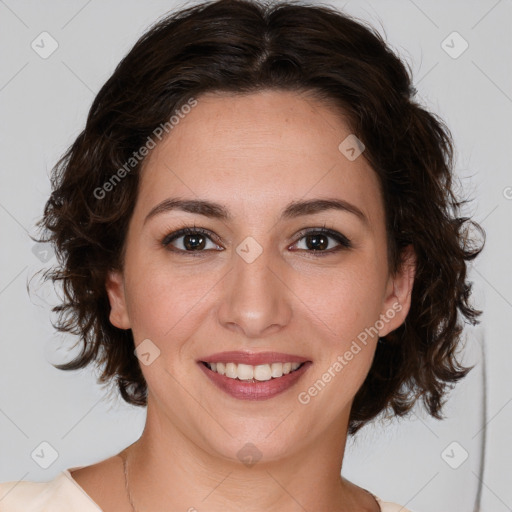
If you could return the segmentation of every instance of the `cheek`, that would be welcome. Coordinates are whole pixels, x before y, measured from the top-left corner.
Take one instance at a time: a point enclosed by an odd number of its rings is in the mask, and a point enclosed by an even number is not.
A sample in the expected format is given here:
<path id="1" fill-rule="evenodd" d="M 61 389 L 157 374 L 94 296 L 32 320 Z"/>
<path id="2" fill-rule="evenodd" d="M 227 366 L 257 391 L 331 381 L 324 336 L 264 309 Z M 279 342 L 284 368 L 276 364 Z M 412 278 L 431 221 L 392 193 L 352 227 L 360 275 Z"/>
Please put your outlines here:
<path id="1" fill-rule="evenodd" d="M 306 279 L 302 274 L 297 280 L 294 289 L 304 305 L 304 310 L 315 324 L 324 330 L 333 343 L 341 348 L 353 339 L 366 328 L 374 324 L 378 318 L 382 305 L 383 292 L 379 283 L 381 279 L 377 268 L 370 263 L 362 266 L 354 265 L 319 273 Z"/>
<path id="2" fill-rule="evenodd" d="M 197 316 L 201 313 L 202 307 L 210 294 L 214 293 L 214 284 L 219 279 L 214 279 L 213 274 L 200 269 L 177 272 L 176 266 L 166 265 L 146 259 L 137 260 L 133 258 L 131 263 L 127 261 L 126 268 L 126 274 L 131 277 L 126 281 L 126 288 L 127 306 L 136 342 L 141 339 L 148 338 L 163 342 L 170 337 L 174 338 L 189 337 L 191 326 L 197 326 Z"/>
<path id="3" fill-rule="evenodd" d="M 372 328 L 379 317 L 382 293 L 379 284 L 381 278 L 377 265 L 368 262 L 360 267 L 356 264 L 349 268 L 348 264 L 342 269 L 331 271 L 324 276 L 318 275 L 313 279 L 302 279 L 297 281 L 297 293 L 301 298 L 305 306 L 302 310 L 308 319 L 307 323 L 315 326 L 313 334 L 316 341 L 314 351 L 317 364 L 311 377 L 302 389 L 299 398 L 307 401 L 322 396 L 318 403 L 330 403 L 345 407 L 363 383 L 371 366 L 378 338 Z M 339 408 L 334 406 L 331 413 L 335 415 Z"/>

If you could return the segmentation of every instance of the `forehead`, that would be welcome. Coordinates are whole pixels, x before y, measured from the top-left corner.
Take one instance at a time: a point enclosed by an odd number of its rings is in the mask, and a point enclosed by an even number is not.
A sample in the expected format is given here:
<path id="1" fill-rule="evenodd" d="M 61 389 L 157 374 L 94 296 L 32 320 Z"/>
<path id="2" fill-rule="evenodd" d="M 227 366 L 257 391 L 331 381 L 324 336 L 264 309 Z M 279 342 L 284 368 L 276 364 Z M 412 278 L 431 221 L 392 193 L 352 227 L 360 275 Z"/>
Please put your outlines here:
<path id="1" fill-rule="evenodd" d="M 206 199 L 225 204 L 234 214 L 258 212 L 258 218 L 265 212 L 274 213 L 290 201 L 309 198 L 338 197 L 356 204 L 371 221 L 379 222 L 383 214 L 377 175 L 362 156 L 350 161 L 338 147 L 351 133 L 350 128 L 339 111 L 308 96 L 294 92 L 280 91 L 262 91 L 245 95 L 236 95 L 225 93 L 208 93 L 197 97 L 197 105 L 176 124 L 169 135 L 153 149 L 143 165 L 137 209 L 146 212 L 159 202 L 171 196 Z"/>

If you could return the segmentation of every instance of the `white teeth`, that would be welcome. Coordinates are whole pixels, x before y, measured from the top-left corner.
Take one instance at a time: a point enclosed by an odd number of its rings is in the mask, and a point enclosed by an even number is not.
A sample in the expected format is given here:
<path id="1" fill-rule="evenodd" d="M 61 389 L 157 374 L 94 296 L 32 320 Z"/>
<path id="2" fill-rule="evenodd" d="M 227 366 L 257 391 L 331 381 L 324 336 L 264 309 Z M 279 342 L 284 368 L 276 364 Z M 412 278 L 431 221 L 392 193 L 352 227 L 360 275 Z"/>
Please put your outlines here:
<path id="1" fill-rule="evenodd" d="M 258 365 L 254 367 L 254 379 L 255 379 L 259 381 L 266 381 L 271 379 L 272 378 L 270 365 L 269 364 L 265 364 L 263 365 Z"/>
<path id="2" fill-rule="evenodd" d="M 237 371 L 237 367 L 238 366 L 233 363 L 226 363 L 225 368 L 225 375 L 230 378 L 234 379 L 238 377 Z"/>
<path id="3" fill-rule="evenodd" d="M 283 364 L 281 363 L 272 363 L 271 366 L 271 375 L 273 378 L 277 378 L 283 375 Z"/>
<path id="4" fill-rule="evenodd" d="M 244 364 L 238 364 L 237 373 L 237 377 L 241 380 L 249 380 L 253 379 L 254 375 L 254 367 L 250 365 Z"/>
<path id="5" fill-rule="evenodd" d="M 208 367 L 213 371 L 220 374 L 233 379 L 237 379 L 245 381 L 267 381 L 273 378 L 278 378 L 291 372 L 298 369 L 302 363 L 293 362 L 264 364 L 255 366 L 244 364 L 236 364 L 231 362 L 225 363 L 219 362 L 217 363 L 207 363 Z"/>

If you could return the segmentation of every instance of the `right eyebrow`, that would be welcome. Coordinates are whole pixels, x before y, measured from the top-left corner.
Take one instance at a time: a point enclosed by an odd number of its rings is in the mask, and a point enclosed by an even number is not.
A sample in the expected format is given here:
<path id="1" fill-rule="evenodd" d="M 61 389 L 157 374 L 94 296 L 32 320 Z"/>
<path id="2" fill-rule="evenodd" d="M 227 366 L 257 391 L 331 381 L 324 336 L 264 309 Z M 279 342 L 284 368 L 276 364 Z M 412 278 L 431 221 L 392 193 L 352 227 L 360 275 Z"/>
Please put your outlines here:
<path id="1" fill-rule="evenodd" d="M 199 214 L 208 217 L 215 218 L 221 220 L 228 221 L 233 218 L 226 208 L 222 205 L 208 201 L 202 200 L 187 200 L 176 198 L 168 198 L 160 203 L 151 210 L 144 220 L 144 224 L 152 217 L 161 213 L 174 210 L 179 210 L 191 213 Z"/>

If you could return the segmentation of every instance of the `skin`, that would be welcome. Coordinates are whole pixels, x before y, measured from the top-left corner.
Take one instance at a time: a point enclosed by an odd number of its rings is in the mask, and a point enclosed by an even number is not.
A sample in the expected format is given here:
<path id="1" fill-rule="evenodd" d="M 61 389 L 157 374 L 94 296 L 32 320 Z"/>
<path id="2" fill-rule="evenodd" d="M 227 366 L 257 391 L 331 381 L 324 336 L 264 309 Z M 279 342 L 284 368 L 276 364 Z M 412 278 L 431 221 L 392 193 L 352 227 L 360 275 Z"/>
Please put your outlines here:
<path id="1" fill-rule="evenodd" d="M 299 403 L 297 394 L 308 389 L 349 348 L 358 335 L 399 304 L 401 308 L 378 332 L 382 337 L 401 325 L 409 310 L 415 260 L 411 250 L 399 275 L 392 276 L 388 270 L 384 209 L 377 176 L 362 155 L 350 162 L 337 147 L 352 132 L 338 112 L 309 96 L 295 92 L 263 91 L 243 96 L 209 93 L 198 97 L 198 104 L 147 157 L 142 172 L 139 193 L 127 235 L 124 270 L 110 272 L 106 285 L 111 305 L 110 322 L 122 329 L 132 329 L 136 346 L 149 338 L 161 353 L 150 365 L 140 364 L 149 389 L 146 426 L 140 439 L 121 453 L 128 456 L 130 488 L 137 510 L 158 511 L 165 502 L 167 510 L 250 511 L 379 511 L 378 504 L 367 492 L 340 476 L 352 400 L 369 371 L 378 339 L 372 336 L 352 360 L 307 404 Z M 314 363 L 292 388 L 266 401 L 239 401 L 213 386 L 195 362 L 206 355 L 228 350 L 275 351 L 304 356 Z M 230 222 L 178 210 L 164 212 L 144 221 L 151 209 L 169 197 L 211 200 L 223 204 L 234 217 Z M 352 213 L 333 209 L 286 220 L 278 220 L 283 207 L 293 200 L 336 198 L 348 201 L 365 213 L 367 225 Z M 201 253 L 175 253 L 160 244 L 163 237 L 185 225 L 205 228 L 216 235 Z M 316 257 L 298 232 L 306 228 L 320 228 L 325 225 L 351 239 L 353 247 Z M 108 460 L 116 504 L 131 510 L 125 497 L 121 458 Z M 250 264 L 236 253 L 236 248 L 248 235 L 256 240 L 264 252 Z M 252 468 L 244 465 L 236 454 L 249 441 L 257 447 L 262 457 Z M 92 470 L 86 467 L 82 484 L 93 486 Z M 184 250 L 184 237 L 173 241 L 174 248 Z M 115 503 L 102 501 L 104 511 Z M 339 244 L 329 237 L 329 249 Z"/>

